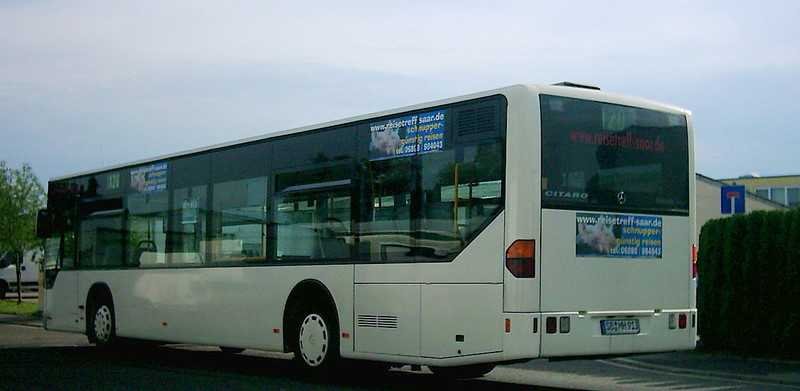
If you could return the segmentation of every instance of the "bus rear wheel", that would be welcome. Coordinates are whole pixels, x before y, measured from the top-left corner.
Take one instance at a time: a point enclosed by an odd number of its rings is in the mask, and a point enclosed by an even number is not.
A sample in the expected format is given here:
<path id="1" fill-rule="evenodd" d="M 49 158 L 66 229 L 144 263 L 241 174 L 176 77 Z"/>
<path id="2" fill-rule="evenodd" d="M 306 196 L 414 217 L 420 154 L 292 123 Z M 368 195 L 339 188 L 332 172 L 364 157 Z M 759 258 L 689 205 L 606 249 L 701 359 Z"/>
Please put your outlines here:
<path id="1" fill-rule="evenodd" d="M 474 378 L 482 377 L 490 372 L 495 368 L 495 364 L 474 364 L 470 365 L 450 367 L 428 367 L 435 375 L 447 378 L 457 379 Z"/>
<path id="2" fill-rule="evenodd" d="M 300 369 L 315 376 L 326 376 L 331 375 L 333 371 L 338 365 L 340 360 L 339 353 L 338 326 L 335 318 L 330 309 L 319 305 L 312 305 L 303 310 L 297 312 L 295 319 L 294 332 L 295 340 L 293 344 L 295 360 Z"/>

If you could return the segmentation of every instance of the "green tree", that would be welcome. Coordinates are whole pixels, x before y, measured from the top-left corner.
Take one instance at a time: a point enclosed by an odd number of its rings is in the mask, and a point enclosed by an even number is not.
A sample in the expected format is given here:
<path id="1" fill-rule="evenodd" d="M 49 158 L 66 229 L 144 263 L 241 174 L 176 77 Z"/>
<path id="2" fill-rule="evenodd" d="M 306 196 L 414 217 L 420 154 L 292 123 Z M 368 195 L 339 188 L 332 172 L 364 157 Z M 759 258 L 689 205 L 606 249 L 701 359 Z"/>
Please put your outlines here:
<path id="1" fill-rule="evenodd" d="M 0 161 L 0 252 L 9 252 L 15 255 L 17 278 L 17 291 L 18 303 L 21 303 L 21 268 L 22 258 L 26 252 L 40 246 L 40 242 L 35 233 L 37 212 L 44 204 L 44 190 L 29 164 L 25 164 L 19 169 L 9 168 L 5 161 Z"/>
<path id="2" fill-rule="evenodd" d="M 721 243 L 721 223 L 717 220 L 711 220 L 701 228 L 698 259 L 698 272 L 697 305 L 700 318 L 699 327 L 699 333 L 702 339 L 703 346 L 710 348 L 719 348 L 719 334 L 716 329 L 719 322 L 718 318 L 719 305 L 717 292 L 720 284 L 720 257 L 716 254 Z"/>

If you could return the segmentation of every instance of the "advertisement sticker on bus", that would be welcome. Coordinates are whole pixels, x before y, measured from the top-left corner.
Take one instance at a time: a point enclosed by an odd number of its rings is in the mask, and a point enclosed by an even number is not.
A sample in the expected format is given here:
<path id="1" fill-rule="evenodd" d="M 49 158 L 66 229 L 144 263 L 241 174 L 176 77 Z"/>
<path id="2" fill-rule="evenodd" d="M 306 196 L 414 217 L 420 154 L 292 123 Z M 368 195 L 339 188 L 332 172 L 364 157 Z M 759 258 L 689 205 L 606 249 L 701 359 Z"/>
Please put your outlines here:
<path id="1" fill-rule="evenodd" d="M 440 151 L 444 149 L 447 110 L 436 110 L 392 119 L 369 124 L 371 140 L 369 150 L 369 160 L 380 160 Z"/>
<path id="2" fill-rule="evenodd" d="M 636 258 L 662 258 L 662 218 L 654 216 L 617 215 L 597 213 L 576 213 L 576 257 Z"/>
<path id="3" fill-rule="evenodd" d="M 162 191 L 167 189 L 167 185 L 168 163 L 163 162 L 132 169 L 130 172 L 130 188 L 138 192 L 147 193 Z"/>

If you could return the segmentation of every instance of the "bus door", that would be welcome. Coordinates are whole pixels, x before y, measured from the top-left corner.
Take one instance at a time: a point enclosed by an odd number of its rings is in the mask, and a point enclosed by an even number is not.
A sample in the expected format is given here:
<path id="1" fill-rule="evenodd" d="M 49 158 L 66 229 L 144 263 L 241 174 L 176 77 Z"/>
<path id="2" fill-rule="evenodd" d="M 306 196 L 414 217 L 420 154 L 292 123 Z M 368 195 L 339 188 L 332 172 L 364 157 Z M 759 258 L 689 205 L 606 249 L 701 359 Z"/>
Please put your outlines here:
<path id="1" fill-rule="evenodd" d="M 78 306 L 77 293 L 78 272 L 76 270 L 76 234 L 72 231 L 60 233 L 46 240 L 46 247 L 44 271 L 45 275 L 45 291 L 39 294 L 44 294 L 44 310 L 43 319 L 44 327 L 49 330 L 76 331 L 82 331 L 81 316 Z"/>

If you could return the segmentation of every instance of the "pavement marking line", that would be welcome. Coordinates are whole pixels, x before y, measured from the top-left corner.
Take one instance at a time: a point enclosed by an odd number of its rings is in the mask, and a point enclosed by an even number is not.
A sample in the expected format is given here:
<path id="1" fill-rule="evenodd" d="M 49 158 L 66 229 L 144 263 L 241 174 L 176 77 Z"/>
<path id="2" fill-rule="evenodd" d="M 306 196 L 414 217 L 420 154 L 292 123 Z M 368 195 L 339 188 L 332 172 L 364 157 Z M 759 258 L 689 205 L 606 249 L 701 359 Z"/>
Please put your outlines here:
<path id="1" fill-rule="evenodd" d="M 781 383 L 737 378 L 732 375 L 721 376 L 717 375 L 704 375 L 679 371 L 659 369 L 647 368 L 629 364 L 625 364 L 608 360 L 598 360 L 596 361 L 611 366 L 627 369 L 653 373 L 664 375 L 675 375 L 709 381 L 725 381 L 734 383 L 763 386 L 780 387 L 790 389 L 800 389 L 800 386 Z M 672 367 L 664 367 L 668 368 Z"/>
<path id="2" fill-rule="evenodd" d="M 631 365 L 658 370 L 668 371 L 674 373 L 686 373 L 704 376 L 717 376 L 723 378 L 728 378 L 739 379 L 747 381 L 763 382 L 768 383 L 794 387 L 800 389 L 800 384 L 793 382 L 785 382 L 778 380 L 772 380 L 765 376 L 751 375 L 746 375 L 734 373 L 715 371 L 702 371 L 693 369 L 673 367 L 665 365 L 649 363 L 630 358 L 618 358 L 613 361 L 629 363 Z"/>
<path id="3" fill-rule="evenodd" d="M 476 379 L 480 381 L 490 381 L 508 383 L 512 384 L 564 389 L 587 390 L 585 389 L 604 390 L 619 390 L 625 388 L 620 388 L 618 384 L 611 379 L 603 378 L 597 378 L 591 375 L 577 374 L 573 374 L 565 375 L 545 370 L 516 368 L 512 367 L 498 366 L 486 376 Z"/>

